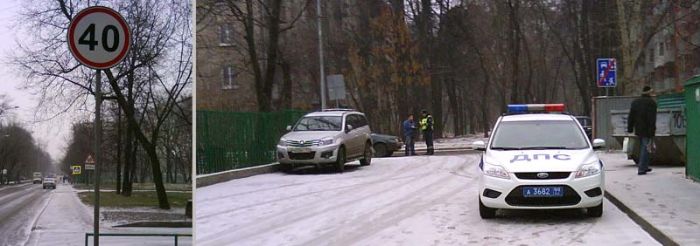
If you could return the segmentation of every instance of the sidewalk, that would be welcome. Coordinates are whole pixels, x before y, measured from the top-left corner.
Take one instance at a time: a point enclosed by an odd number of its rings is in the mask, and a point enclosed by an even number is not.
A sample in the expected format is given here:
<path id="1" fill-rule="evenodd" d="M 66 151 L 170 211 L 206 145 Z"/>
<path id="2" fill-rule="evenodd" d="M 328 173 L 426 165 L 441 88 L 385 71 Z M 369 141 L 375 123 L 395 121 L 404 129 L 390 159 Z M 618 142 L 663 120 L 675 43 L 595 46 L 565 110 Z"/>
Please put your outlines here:
<path id="1" fill-rule="evenodd" d="M 600 152 L 598 156 L 604 161 L 606 173 L 606 194 L 611 201 L 617 205 L 653 236 L 662 243 L 666 244 L 695 245 L 700 245 L 700 184 L 685 178 L 685 167 L 657 166 L 651 166 L 653 171 L 643 176 L 639 176 L 632 160 L 628 160 L 624 154 L 619 152 L 604 153 Z"/>
<path id="2" fill-rule="evenodd" d="M 85 237 L 85 233 L 92 232 L 93 221 L 92 208 L 83 204 L 79 199 L 76 191 L 70 185 L 58 184 L 56 190 L 46 192 L 52 192 L 42 211 L 35 220 L 32 227 L 30 237 L 26 245 L 34 246 L 51 245 L 84 245 Z M 152 228 L 148 227 L 134 228 L 113 228 L 113 221 L 107 221 L 102 218 L 100 233 L 177 233 L 192 234 L 192 228 Z M 172 245 L 174 239 L 166 237 L 104 237 L 99 240 L 107 245 L 128 245 L 141 244 L 145 243 L 149 245 Z M 191 237 L 180 238 L 181 245 L 191 245 L 193 241 Z"/>
<path id="3" fill-rule="evenodd" d="M 483 134 L 478 134 L 474 135 L 463 136 L 452 138 L 446 138 L 436 139 L 434 142 L 434 148 L 437 152 L 437 150 L 455 150 L 472 149 L 472 145 L 474 141 L 487 141 L 488 139 L 483 137 Z M 416 151 L 425 151 L 427 148 L 425 141 L 415 141 L 415 147 Z M 404 151 L 405 147 L 405 142 L 403 147 L 396 152 Z"/>

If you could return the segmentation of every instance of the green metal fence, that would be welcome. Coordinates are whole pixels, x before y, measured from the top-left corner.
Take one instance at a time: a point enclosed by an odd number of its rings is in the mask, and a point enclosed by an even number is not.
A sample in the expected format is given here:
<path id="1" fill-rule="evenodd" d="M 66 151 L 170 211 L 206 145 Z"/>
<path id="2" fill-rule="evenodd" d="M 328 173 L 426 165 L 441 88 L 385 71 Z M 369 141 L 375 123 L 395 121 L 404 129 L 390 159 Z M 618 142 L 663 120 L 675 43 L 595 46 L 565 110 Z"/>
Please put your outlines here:
<path id="1" fill-rule="evenodd" d="M 259 112 L 229 112 L 207 111 L 197 110 L 197 174 L 205 174 L 266 164 L 275 162 L 275 147 L 280 138 L 286 131 L 286 126 L 293 124 L 306 113 L 301 111 Z"/>

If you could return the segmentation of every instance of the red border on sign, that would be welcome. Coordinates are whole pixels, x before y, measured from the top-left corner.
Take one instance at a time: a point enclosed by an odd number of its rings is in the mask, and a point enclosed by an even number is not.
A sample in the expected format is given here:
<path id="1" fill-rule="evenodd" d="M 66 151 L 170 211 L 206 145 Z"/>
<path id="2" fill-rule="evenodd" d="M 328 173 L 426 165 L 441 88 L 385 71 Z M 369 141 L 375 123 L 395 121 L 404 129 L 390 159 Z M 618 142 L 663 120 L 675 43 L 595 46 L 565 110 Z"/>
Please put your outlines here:
<path id="1" fill-rule="evenodd" d="M 89 67 L 97 69 L 106 69 L 112 67 L 124 59 L 130 47 L 130 29 L 122 16 L 117 12 L 110 8 L 99 6 L 92 6 L 81 11 L 74 17 L 69 26 L 68 33 L 68 39 L 69 49 L 76 59 L 83 64 Z M 74 34 L 78 22 L 86 16 L 97 12 L 101 12 L 111 16 L 117 20 L 124 31 L 124 37 L 125 43 L 119 54 L 112 60 L 102 63 L 92 62 L 80 54 L 72 38 Z"/>

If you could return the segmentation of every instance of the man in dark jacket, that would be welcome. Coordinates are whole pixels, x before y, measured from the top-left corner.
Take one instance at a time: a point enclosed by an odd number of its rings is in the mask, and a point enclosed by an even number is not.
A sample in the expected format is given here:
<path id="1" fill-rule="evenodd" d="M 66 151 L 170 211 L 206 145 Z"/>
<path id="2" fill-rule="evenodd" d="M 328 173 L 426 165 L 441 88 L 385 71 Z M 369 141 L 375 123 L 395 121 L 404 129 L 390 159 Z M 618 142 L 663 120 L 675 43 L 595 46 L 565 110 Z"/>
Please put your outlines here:
<path id="1" fill-rule="evenodd" d="M 417 128 L 415 123 L 413 114 L 409 114 L 407 119 L 403 122 L 402 127 L 403 132 L 405 139 L 405 156 L 416 155 L 415 150 L 415 142 L 414 144 L 415 137 L 415 133 Z"/>
<path id="2" fill-rule="evenodd" d="M 638 168 L 638 175 L 644 175 L 651 170 L 649 167 L 650 157 L 649 149 L 655 135 L 655 130 L 657 110 L 657 105 L 652 97 L 653 90 L 648 86 L 644 86 L 641 97 L 636 99 L 632 102 L 630 111 L 628 117 L 628 123 L 627 132 L 631 133 L 634 132 L 638 137 L 640 141 L 640 150 Z"/>

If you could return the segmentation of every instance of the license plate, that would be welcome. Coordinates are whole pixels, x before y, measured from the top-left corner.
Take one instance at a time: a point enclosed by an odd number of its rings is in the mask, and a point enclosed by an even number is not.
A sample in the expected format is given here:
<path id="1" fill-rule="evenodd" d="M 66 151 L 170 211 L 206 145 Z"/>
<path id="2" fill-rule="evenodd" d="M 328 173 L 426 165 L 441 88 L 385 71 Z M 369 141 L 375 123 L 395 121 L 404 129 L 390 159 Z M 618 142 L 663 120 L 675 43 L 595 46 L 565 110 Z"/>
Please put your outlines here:
<path id="1" fill-rule="evenodd" d="M 564 194 L 564 187 L 558 186 L 545 186 L 543 187 L 523 187 L 522 191 L 523 193 L 523 197 L 562 197 Z"/>
<path id="2" fill-rule="evenodd" d="M 309 148 L 291 148 L 290 147 L 289 152 L 296 153 L 309 153 L 313 151 Z"/>

